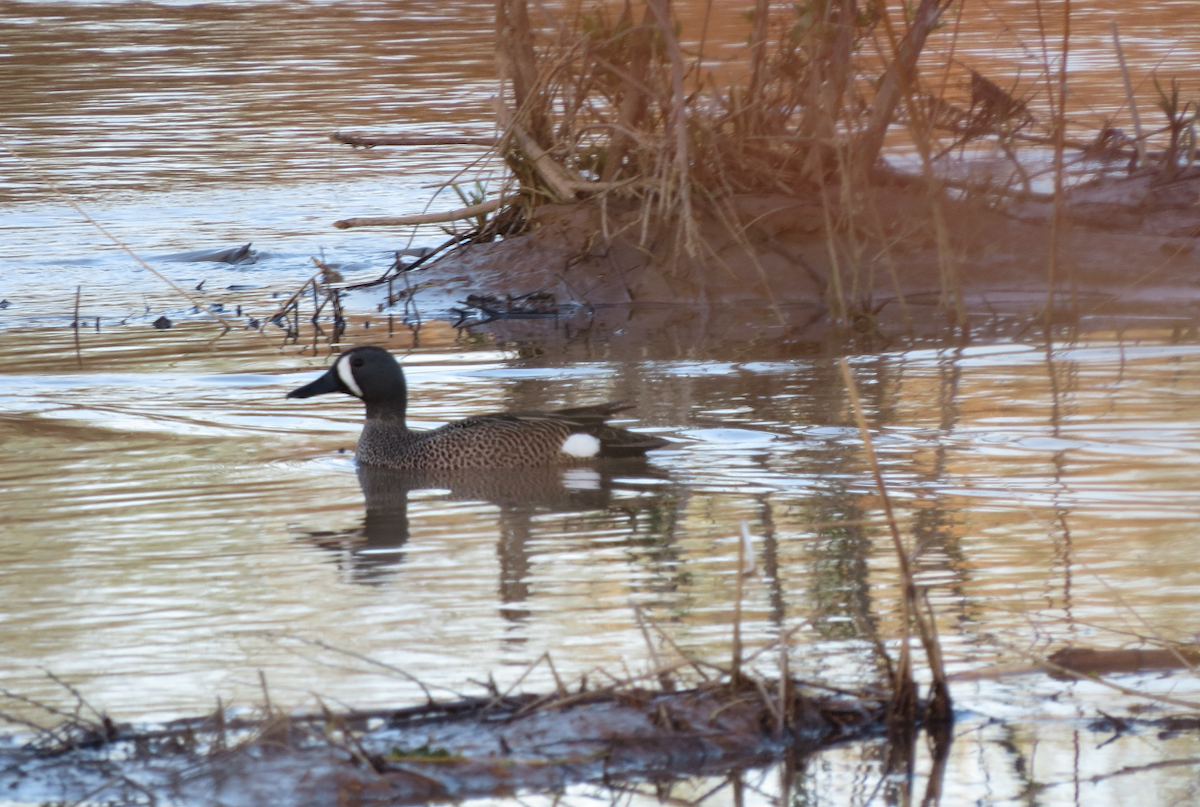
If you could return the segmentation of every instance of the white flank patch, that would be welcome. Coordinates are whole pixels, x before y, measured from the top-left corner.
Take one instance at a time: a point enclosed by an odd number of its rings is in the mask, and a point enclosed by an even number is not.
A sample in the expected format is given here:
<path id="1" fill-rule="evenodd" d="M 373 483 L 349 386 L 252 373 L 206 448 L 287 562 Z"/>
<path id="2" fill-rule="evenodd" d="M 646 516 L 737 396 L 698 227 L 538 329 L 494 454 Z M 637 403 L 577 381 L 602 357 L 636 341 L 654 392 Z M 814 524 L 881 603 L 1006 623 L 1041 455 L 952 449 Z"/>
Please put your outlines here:
<path id="1" fill-rule="evenodd" d="M 598 471 L 591 468 L 578 467 L 565 470 L 562 475 L 563 486 L 569 490 L 599 490 L 601 486 L 601 477 Z"/>
<path id="2" fill-rule="evenodd" d="M 595 456 L 599 453 L 601 446 L 600 440 L 592 435 L 577 433 L 569 436 L 560 447 L 560 451 L 573 457 L 580 458 L 590 458 Z"/>
<path id="3" fill-rule="evenodd" d="M 345 356 L 337 360 L 336 366 L 338 375 L 347 388 L 357 397 L 362 398 L 362 392 L 353 375 L 353 369 Z"/>

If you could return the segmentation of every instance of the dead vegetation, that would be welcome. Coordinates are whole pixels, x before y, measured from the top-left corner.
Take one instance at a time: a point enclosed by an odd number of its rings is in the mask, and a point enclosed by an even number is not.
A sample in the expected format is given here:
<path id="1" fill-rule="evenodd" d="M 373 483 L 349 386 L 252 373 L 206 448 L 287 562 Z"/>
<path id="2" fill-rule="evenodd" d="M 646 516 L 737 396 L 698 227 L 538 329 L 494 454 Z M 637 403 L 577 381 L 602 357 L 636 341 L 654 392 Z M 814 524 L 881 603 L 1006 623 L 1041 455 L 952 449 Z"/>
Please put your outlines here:
<path id="1" fill-rule="evenodd" d="M 484 695 L 434 701 L 406 708 L 335 712 L 322 705 L 316 713 L 285 714 L 274 708 L 264 680 L 262 706 L 254 712 L 233 712 L 220 705 L 211 715 L 153 726 L 118 725 L 87 704 L 73 688 L 78 708 L 68 712 L 3 691 L 10 702 L 42 710 L 51 726 L 3 712 L 0 717 L 34 731 L 21 746 L 0 749 L 6 794 L 23 802 L 73 801 L 208 803 L 222 792 L 271 797 L 272 803 L 321 804 L 356 802 L 367 793 L 372 802 L 406 804 L 561 788 L 570 783 L 599 782 L 615 787 L 648 779 L 658 781 L 760 766 L 789 755 L 804 756 L 832 743 L 881 736 L 886 719 L 885 699 L 875 694 L 842 692 L 792 679 L 783 684 L 758 677 L 743 665 L 736 672 L 718 664 L 687 660 L 663 664 L 640 675 L 614 677 L 598 669 L 572 683 L 559 681 L 555 691 L 541 695 L 514 692 L 533 667 L 504 692 L 488 679 Z M 747 665 L 774 648 L 764 648 L 743 660 Z M 547 655 L 534 665 L 555 668 Z"/>
<path id="2" fill-rule="evenodd" d="M 437 218 L 473 217 L 490 204 L 504 221 L 460 232 L 453 246 L 478 245 L 568 218 L 562 233 L 531 242 L 535 256 L 552 267 L 524 283 L 516 276 L 505 293 L 551 292 L 587 304 L 674 300 L 688 304 L 726 302 L 732 290 L 750 288 L 772 307 L 802 299 L 823 304 L 832 320 L 850 327 L 873 318 L 883 300 L 905 309 L 907 296 L 936 289 L 939 303 L 956 325 L 965 326 L 967 274 L 986 282 L 1043 284 L 1048 318 L 1054 295 L 1079 281 L 1060 249 L 1071 228 L 1096 226 L 1096 195 L 1103 195 L 1103 215 L 1143 219 L 1147 210 L 1171 210 L 1141 228 L 1148 235 L 1190 239 L 1200 236 L 1200 218 L 1173 199 L 1200 182 L 1194 169 L 1196 109 L 1175 82 L 1159 87 L 1163 128 L 1143 132 L 1131 83 L 1127 101 L 1138 131 L 1128 136 L 1109 120 L 1088 129 L 1068 117 L 1065 57 L 1071 48 L 1069 8 L 1058 20 L 1038 3 L 1042 63 L 1036 74 L 1005 85 L 953 56 L 960 9 L 949 0 L 927 0 L 895 7 L 845 0 L 813 0 L 780 8 L 759 0 L 750 16 L 748 45 L 738 61 L 713 56 L 708 18 L 679 20 L 666 0 L 579 4 L 564 14 L 530 10 L 525 0 L 505 0 L 497 5 L 498 136 L 493 147 L 511 176 L 499 196 Z M 1012 260 L 1026 265 L 1001 272 L 975 259 L 994 248 L 977 237 L 986 228 L 999 234 L 993 241 L 1032 246 Z M 1003 156 L 984 173 L 960 172 L 951 158 L 983 145 Z M 917 171 L 899 174 L 878 161 L 888 142 L 919 157 Z M 928 38 L 949 37 L 944 68 L 916 68 Z M 622 280 L 580 295 L 555 278 L 574 272 L 576 289 L 607 270 L 621 271 Z M 338 226 L 419 224 L 425 217 L 343 220 Z M 404 143 L 404 139 L 338 136 L 339 141 L 364 146 Z M 1069 187 L 1086 177 L 1091 198 L 1075 205 Z M 1004 231 L 1017 219 L 1046 229 L 1048 234 Z M 503 247 L 485 251 L 482 263 L 505 265 Z M 1171 242 L 1170 256 L 1188 256 L 1190 248 Z M 476 290 L 495 297 L 497 283 Z M 1122 56 L 1114 26 L 1114 54 Z"/>

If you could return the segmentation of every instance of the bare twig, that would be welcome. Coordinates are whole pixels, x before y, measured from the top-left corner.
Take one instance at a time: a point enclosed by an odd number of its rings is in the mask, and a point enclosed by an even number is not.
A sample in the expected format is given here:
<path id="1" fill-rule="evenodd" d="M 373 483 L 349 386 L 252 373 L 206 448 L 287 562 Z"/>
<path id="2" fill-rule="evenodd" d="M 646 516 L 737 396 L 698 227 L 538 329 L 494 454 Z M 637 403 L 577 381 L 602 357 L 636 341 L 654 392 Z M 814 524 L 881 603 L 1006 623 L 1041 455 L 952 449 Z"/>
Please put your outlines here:
<path id="1" fill-rule="evenodd" d="M 377 660 L 365 655 L 329 644 L 323 641 L 289 634 L 268 632 L 268 636 L 293 640 L 354 658 L 397 674 L 417 685 L 423 692 L 429 704 L 433 704 L 434 700 L 429 687 L 414 676 L 400 668 Z M 456 695 L 459 694 L 447 687 L 434 687 Z"/>
<path id="2" fill-rule="evenodd" d="M 634 602 L 633 607 L 636 619 L 651 658 L 651 662 L 654 670 L 658 671 L 662 669 L 663 665 L 646 626 L 646 620 L 639 605 Z M 674 691 L 674 682 L 669 675 L 661 674 L 658 679 L 664 691 Z"/>
<path id="3" fill-rule="evenodd" d="M 412 226 L 453 221 L 481 216 L 518 202 L 523 198 L 519 195 L 509 195 L 500 198 L 458 209 L 439 213 L 418 214 L 409 216 L 389 217 L 358 217 L 336 221 L 333 226 L 339 229 L 374 226 Z"/>
<path id="4" fill-rule="evenodd" d="M 77 700 L 77 713 L 79 708 L 85 708 L 92 713 L 99 722 L 93 725 L 99 725 L 104 723 L 106 716 L 96 709 L 82 694 L 76 687 L 63 679 L 48 669 L 42 668 L 47 677 L 54 682 L 68 691 Z"/>

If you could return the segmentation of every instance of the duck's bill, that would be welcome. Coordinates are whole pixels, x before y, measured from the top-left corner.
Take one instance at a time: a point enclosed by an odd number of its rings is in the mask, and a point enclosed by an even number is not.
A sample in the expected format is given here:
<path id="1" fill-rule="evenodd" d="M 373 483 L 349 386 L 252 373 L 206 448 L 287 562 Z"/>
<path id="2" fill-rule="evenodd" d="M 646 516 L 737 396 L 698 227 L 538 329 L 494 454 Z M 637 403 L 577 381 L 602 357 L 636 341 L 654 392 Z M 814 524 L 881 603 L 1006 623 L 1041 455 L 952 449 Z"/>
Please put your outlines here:
<path id="1" fill-rule="evenodd" d="M 286 398 L 307 398 L 323 394 L 345 391 L 336 373 L 331 370 L 312 382 L 289 392 Z"/>

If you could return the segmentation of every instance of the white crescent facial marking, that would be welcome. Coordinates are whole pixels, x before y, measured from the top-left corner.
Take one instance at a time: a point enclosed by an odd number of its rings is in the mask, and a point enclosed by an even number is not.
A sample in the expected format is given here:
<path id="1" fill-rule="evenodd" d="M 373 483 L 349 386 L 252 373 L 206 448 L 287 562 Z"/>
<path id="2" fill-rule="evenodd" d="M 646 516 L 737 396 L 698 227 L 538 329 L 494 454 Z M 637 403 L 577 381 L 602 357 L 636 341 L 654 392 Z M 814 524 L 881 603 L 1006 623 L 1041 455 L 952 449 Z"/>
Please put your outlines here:
<path id="1" fill-rule="evenodd" d="M 363 393 L 353 375 L 353 370 L 346 355 L 342 355 L 337 361 L 336 368 L 338 375 L 347 388 L 357 397 L 362 398 Z"/>
<path id="2" fill-rule="evenodd" d="M 560 447 L 560 451 L 573 457 L 584 459 L 594 457 L 599 453 L 601 446 L 600 440 L 592 435 L 578 433 L 569 435 Z"/>

